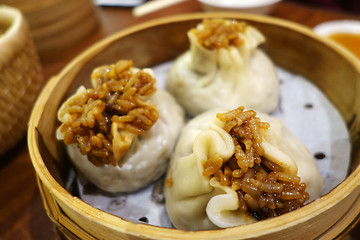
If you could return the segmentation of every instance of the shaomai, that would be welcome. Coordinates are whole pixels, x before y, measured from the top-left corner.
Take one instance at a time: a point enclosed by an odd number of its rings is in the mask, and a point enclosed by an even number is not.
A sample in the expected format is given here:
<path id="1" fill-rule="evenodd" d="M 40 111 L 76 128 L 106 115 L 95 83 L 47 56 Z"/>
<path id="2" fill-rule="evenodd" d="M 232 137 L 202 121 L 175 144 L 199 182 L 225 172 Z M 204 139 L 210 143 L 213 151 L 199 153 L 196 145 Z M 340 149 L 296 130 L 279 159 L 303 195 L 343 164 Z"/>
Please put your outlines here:
<path id="1" fill-rule="evenodd" d="M 308 202 L 320 197 L 323 189 L 323 180 L 317 167 L 315 160 L 305 146 L 286 129 L 280 120 L 265 114 L 240 107 L 230 111 L 209 111 L 202 114 L 189 121 L 183 129 L 170 163 L 164 187 L 167 212 L 174 226 L 186 230 L 205 230 L 230 227 L 246 224 L 273 217 L 298 209 Z"/>
<path id="2" fill-rule="evenodd" d="M 64 141 L 70 158 L 77 170 L 98 187 L 104 190 L 112 192 L 126 192 L 135 191 L 147 185 L 161 176 L 166 170 L 168 160 L 184 122 L 184 114 L 182 109 L 176 102 L 172 96 L 166 92 L 156 89 L 156 82 L 151 69 L 136 69 L 131 60 L 121 60 L 114 64 L 101 66 L 95 69 L 91 75 L 92 88 L 80 87 L 75 94 L 68 98 L 62 105 L 58 111 L 58 119 L 61 123 L 57 130 L 57 138 Z"/>
<path id="3" fill-rule="evenodd" d="M 247 23 L 234 20 L 220 19 L 204 19 L 203 22 L 188 31 L 188 36 L 190 43 L 190 49 L 174 60 L 171 67 L 166 80 L 166 89 L 174 95 L 177 100 L 183 107 L 189 116 L 195 116 L 205 111 L 217 108 L 223 108 L 232 109 L 241 105 L 247 108 L 266 113 L 270 113 L 276 109 L 279 99 L 279 81 L 274 64 L 266 54 L 259 47 L 266 39 L 259 30 Z"/>

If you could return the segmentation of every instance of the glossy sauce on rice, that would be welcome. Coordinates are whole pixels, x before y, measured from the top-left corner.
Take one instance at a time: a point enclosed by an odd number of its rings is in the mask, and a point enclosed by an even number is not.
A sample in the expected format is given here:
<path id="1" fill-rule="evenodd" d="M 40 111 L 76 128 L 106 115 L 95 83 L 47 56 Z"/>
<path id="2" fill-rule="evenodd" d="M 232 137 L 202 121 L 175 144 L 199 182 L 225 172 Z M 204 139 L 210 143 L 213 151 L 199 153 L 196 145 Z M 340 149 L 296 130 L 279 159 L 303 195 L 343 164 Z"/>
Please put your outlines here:
<path id="1" fill-rule="evenodd" d="M 114 132 L 120 132 L 124 139 L 128 136 L 141 135 L 151 128 L 157 120 L 159 116 L 158 110 L 148 99 L 156 90 L 156 82 L 153 76 L 141 70 L 134 73 L 131 70 L 133 65 L 132 61 L 122 60 L 115 64 L 103 66 L 94 70 L 91 77 L 93 88 L 86 89 L 84 93 L 71 98 L 66 102 L 66 106 L 63 110 L 71 116 L 70 121 L 66 121 L 61 125 L 60 130 L 64 135 L 64 142 L 66 145 L 74 143 L 78 144 L 80 150 L 83 155 L 87 155 L 89 160 L 96 166 L 101 166 L 108 164 L 116 165 L 119 159 L 114 159 L 112 140 L 113 142 Z"/>
<path id="2" fill-rule="evenodd" d="M 240 46 L 244 43 L 240 36 L 239 37 L 239 32 L 244 32 L 248 25 L 244 22 L 231 21 L 223 19 L 204 19 L 202 23 L 204 24 L 202 29 L 193 28 L 195 29 L 190 30 L 197 36 L 199 44 L 206 48 L 210 50 L 222 48 L 227 48 L 231 46 Z"/>

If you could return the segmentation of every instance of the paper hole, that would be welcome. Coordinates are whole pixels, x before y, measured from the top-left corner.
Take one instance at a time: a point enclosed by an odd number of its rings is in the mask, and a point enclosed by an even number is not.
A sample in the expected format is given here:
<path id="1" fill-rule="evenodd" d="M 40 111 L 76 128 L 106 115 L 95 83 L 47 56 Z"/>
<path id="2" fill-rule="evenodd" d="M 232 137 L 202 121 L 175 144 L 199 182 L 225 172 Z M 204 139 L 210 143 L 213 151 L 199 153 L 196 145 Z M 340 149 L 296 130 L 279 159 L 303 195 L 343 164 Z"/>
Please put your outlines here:
<path id="1" fill-rule="evenodd" d="M 308 103 L 303 106 L 307 109 L 309 109 L 313 108 L 313 105 L 311 103 Z"/>
<path id="2" fill-rule="evenodd" d="M 147 223 L 149 222 L 147 217 L 142 217 L 138 219 L 139 221 Z"/>
<path id="3" fill-rule="evenodd" d="M 325 158 L 326 156 L 324 153 L 320 152 L 316 153 L 315 152 L 314 157 L 319 160 L 320 160 Z"/>

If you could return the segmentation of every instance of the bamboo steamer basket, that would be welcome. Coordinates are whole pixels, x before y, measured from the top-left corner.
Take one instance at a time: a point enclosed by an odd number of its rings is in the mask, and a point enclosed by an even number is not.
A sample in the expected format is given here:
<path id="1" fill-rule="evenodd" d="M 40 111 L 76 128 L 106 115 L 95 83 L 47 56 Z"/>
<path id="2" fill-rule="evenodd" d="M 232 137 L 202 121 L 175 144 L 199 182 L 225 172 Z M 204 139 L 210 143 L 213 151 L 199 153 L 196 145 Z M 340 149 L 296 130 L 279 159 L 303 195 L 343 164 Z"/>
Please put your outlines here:
<path id="1" fill-rule="evenodd" d="M 96 10 L 92 0 L 39 0 L 35 1 L 21 0 L 0 0 L 3 3 L 21 10 L 29 24 L 34 41 L 40 56 L 46 56 L 61 51 L 85 38 L 94 32 L 98 24 L 98 20 L 96 14 Z"/>
<path id="2" fill-rule="evenodd" d="M 20 11 L 14 8 L 0 5 L 0 105 L 1 109 L 0 114 L 0 155 L 4 154 L 8 150 L 16 144 L 25 134 L 32 107 L 40 91 L 43 82 L 43 78 L 39 60 L 27 23 Z"/>
<path id="3" fill-rule="evenodd" d="M 328 239 L 339 238 L 350 229 L 357 221 L 360 210 L 360 169 L 358 165 L 360 158 L 359 138 L 360 84 L 360 66 L 355 57 L 337 45 L 316 35 L 308 28 L 286 21 L 265 16 L 238 14 L 240 13 L 196 13 L 158 19 L 125 29 L 99 42 L 78 56 L 57 75 L 50 80 L 38 100 L 31 116 L 28 133 L 28 142 L 31 158 L 37 175 L 38 183 L 48 215 L 63 235 L 70 239 L 268 239 Z M 267 38 L 265 50 L 277 65 L 295 73 L 301 74 L 316 84 L 334 104 L 347 124 L 351 138 L 352 150 L 351 169 L 347 178 L 328 194 L 296 211 L 274 218 L 247 225 L 213 231 L 185 231 L 129 222 L 90 206 L 64 189 L 65 175 L 69 172 L 69 162 L 64 155 L 64 148 L 55 138 L 55 131 L 57 127 L 56 112 L 62 101 L 76 90 L 78 86 L 88 81 L 92 69 L 102 64 L 114 62 L 119 59 L 133 59 L 137 67 L 150 67 L 175 58 L 189 47 L 186 32 L 206 17 L 228 18 L 244 20 L 257 27 Z"/>

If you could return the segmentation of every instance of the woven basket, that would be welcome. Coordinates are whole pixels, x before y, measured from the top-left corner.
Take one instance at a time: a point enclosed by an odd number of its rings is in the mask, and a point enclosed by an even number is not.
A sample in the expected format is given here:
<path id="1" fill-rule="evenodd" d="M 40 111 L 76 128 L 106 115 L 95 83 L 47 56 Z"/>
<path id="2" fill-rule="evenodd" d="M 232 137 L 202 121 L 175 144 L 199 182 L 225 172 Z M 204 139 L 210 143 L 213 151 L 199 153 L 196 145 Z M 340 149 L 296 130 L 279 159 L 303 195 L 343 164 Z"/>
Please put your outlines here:
<path id="1" fill-rule="evenodd" d="M 92 0 L 38 0 L 34 1 L 22 0 L 3 0 L 4 3 L 19 9 L 23 14 L 29 24 L 33 39 L 40 56 L 46 56 L 53 53 L 58 52 L 78 42 L 93 33 L 97 26 L 98 22 L 93 2 Z"/>
<path id="2" fill-rule="evenodd" d="M 28 134 L 29 151 L 38 179 L 39 187 L 42 193 L 44 204 L 50 218 L 68 239 L 268 239 L 331 239 L 340 237 L 356 223 L 360 210 L 360 168 L 358 164 L 360 159 L 359 136 L 360 125 L 358 117 L 360 113 L 360 68 L 355 57 L 331 42 L 316 36 L 310 29 L 286 21 L 263 16 L 228 13 L 199 13 L 195 14 L 176 16 L 155 20 L 132 27 L 115 34 L 101 41 L 74 59 L 61 73 L 50 80 L 38 100 L 31 117 Z M 296 211 L 274 218 L 247 225 L 212 231 L 185 231 L 129 222 L 93 207 L 89 205 L 65 190 L 64 185 L 70 166 L 64 155 L 64 148 L 55 138 L 55 130 L 58 125 L 56 118 L 57 109 L 63 100 L 76 90 L 78 86 L 87 82 L 92 69 L 101 64 L 114 62 L 120 58 L 132 58 L 138 67 L 150 67 L 175 58 L 189 47 L 186 32 L 205 17 L 230 18 L 244 20 L 257 27 L 267 38 L 266 48 L 267 52 L 277 65 L 302 75 L 316 84 L 334 104 L 348 125 L 353 149 L 351 171 L 347 178 L 328 194 Z M 340 78 L 342 87 L 341 92 L 336 84 Z M 299 46 L 305 50 L 299 51 Z"/>
<path id="3" fill-rule="evenodd" d="M 0 114 L 0 155 L 4 153 L 18 142 L 23 136 L 27 128 L 27 124 L 33 104 L 40 91 L 43 80 L 39 59 L 28 29 L 28 25 L 19 11 L 13 8 L 0 5 L 0 30 L 2 34 L 0 32 L 0 105 L 1 109 Z"/>

